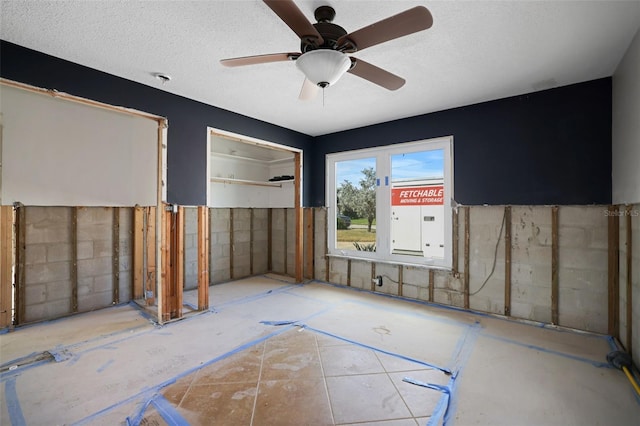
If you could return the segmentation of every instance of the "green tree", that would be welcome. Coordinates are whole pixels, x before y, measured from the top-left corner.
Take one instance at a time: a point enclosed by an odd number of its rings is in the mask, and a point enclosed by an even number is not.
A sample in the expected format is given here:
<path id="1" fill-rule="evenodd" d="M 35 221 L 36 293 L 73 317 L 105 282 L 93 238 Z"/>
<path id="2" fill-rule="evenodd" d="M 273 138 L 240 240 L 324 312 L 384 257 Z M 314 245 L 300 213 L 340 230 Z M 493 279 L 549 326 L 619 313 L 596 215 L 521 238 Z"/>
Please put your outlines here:
<path id="1" fill-rule="evenodd" d="M 374 169 L 370 167 L 362 170 L 363 177 L 359 182 L 360 187 L 356 187 L 350 182 L 345 180 L 338 189 L 338 208 L 342 211 L 350 210 L 355 212 L 359 217 L 366 218 L 368 222 L 368 232 L 372 232 L 372 225 L 376 214 L 375 173 Z"/>

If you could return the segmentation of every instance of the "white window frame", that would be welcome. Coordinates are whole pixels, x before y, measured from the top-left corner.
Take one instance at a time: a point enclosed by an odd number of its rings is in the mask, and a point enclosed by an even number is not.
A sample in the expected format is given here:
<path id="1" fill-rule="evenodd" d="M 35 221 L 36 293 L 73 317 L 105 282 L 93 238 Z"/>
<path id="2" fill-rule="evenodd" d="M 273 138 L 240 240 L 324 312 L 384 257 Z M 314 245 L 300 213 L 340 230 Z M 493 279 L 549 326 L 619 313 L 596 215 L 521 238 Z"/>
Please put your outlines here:
<path id="1" fill-rule="evenodd" d="M 328 255 L 330 256 L 369 260 L 384 263 L 423 266 L 427 266 L 443 269 L 452 269 L 452 210 L 454 189 L 453 184 L 453 136 L 443 137 L 343 152 L 326 155 L 326 205 L 328 209 L 327 218 L 328 223 L 327 230 Z M 429 257 L 419 257 L 391 253 L 390 235 L 391 221 L 379 218 L 389 218 L 391 213 L 391 155 L 433 150 L 443 149 L 444 155 L 444 233 L 445 249 L 443 258 Z M 376 188 L 376 252 L 369 252 L 336 248 L 336 230 L 337 200 L 336 163 L 345 161 L 376 157 L 376 179 L 381 183 Z M 386 203 L 380 200 L 388 200 Z"/>

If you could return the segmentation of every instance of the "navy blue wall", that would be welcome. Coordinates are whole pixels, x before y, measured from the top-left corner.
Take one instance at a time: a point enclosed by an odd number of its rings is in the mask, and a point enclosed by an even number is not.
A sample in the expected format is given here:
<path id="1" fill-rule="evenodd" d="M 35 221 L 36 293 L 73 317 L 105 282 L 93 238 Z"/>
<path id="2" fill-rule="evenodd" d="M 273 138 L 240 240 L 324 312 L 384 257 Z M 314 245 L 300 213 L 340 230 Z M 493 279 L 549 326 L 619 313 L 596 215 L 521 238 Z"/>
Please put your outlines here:
<path id="1" fill-rule="evenodd" d="M 610 77 L 588 82 L 409 118 L 317 137 L 312 144 L 311 160 L 314 167 L 314 176 L 324 176 L 325 154 L 330 153 L 452 135 L 454 139 L 454 198 L 458 203 L 470 205 L 491 204 L 535 205 L 556 204 L 607 204 L 611 202 L 612 100 L 612 82 Z M 311 206 L 324 206 L 324 179 L 317 178 L 311 184 Z"/>
<path id="2" fill-rule="evenodd" d="M 166 117 L 169 121 L 167 163 L 167 197 L 169 202 L 184 205 L 205 205 L 206 201 L 207 126 L 213 127 L 301 149 L 308 153 L 307 147 L 313 138 L 306 135 L 182 97 L 28 49 L 0 40 L 0 77 L 36 86 L 59 91 L 113 105 L 123 106 Z M 310 194 L 309 188 L 303 188 L 303 194 Z M 305 169 L 305 176 L 311 171 Z"/>
<path id="3" fill-rule="evenodd" d="M 160 115 L 169 118 L 168 177 L 168 198 L 170 202 L 186 205 L 203 205 L 206 199 L 206 127 L 210 126 L 298 148 L 304 149 L 304 206 L 324 206 L 325 155 L 329 153 L 452 135 L 454 139 L 454 197 L 457 202 L 470 205 L 487 204 L 541 205 L 548 204 L 609 204 L 611 200 L 611 136 L 612 80 L 608 78 L 409 118 L 317 137 L 312 137 L 168 93 L 2 41 L 0 45 L 0 73 L 2 77 L 115 105 L 120 105 Z"/>

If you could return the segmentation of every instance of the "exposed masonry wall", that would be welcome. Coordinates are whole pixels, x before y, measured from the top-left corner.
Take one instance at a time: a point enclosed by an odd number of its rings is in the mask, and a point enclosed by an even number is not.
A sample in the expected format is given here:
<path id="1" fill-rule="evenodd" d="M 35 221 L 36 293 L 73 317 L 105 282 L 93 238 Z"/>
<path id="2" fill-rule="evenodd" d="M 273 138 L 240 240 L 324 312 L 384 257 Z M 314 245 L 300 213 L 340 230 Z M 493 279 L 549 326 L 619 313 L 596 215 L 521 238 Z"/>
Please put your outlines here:
<path id="1" fill-rule="evenodd" d="M 210 208 L 210 240 L 211 244 L 210 261 L 210 283 L 214 284 L 244 277 L 268 272 L 268 241 L 269 209 L 263 208 L 252 209 L 248 208 Z M 186 215 L 185 230 L 195 229 L 193 251 L 187 256 L 187 231 L 185 235 L 185 288 L 197 288 L 197 212 L 193 215 Z M 194 267 L 194 274 L 188 283 L 187 276 L 187 262 Z M 274 209 L 276 216 L 283 218 L 283 209 Z M 279 233 L 280 239 L 284 238 L 284 232 L 283 223 L 279 223 L 281 228 Z M 277 261 L 281 268 L 284 263 L 284 257 L 280 256 Z M 279 273 L 285 273 L 283 269 L 279 269 Z"/>
<path id="2" fill-rule="evenodd" d="M 606 206 L 560 206 L 558 215 L 559 275 L 559 325 L 602 333 L 607 333 L 607 226 Z M 551 323 L 552 241 L 552 208 L 548 206 L 513 206 L 512 210 L 511 227 L 512 248 L 511 253 L 511 317 Z M 501 206 L 472 206 L 470 210 L 469 270 L 470 308 L 477 311 L 505 314 L 505 230 L 502 226 L 505 208 Z M 328 280 L 333 283 L 371 290 L 371 277 L 377 275 L 383 275 L 383 286 L 372 288 L 377 292 L 398 295 L 419 300 L 429 301 L 429 268 L 375 263 L 373 273 L 371 262 L 330 257 Z M 433 270 L 433 302 L 449 306 L 464 307 L 464 252 L 465 214 L 461 207 L 458 222 L 458 271 Z M 325 280 L 323 257 L 318 251 L 325 242 L 323 237 L 322 242 L 316 241 L 315 251 L 316 279 Z M 327 215 L 316 212 L 316 235 L 324 230 Z M 402 267 L 402 290 L 398 287 Z"/>
<path id="3" fill-rule="evenodd" d="M 619 263 L 619 287 L 620 301 L 619 310 L 620 340 L 626 350 L 631 352 L 636 365 L 640 365 L 640 205 L 637 204 L 629 206 L 628 214 L 624 206 L 620 208 L 621 214 L 619 221 L 620 240 L 619 245 L 620 252 Z M 631 315 L 631 340 L 627 340 L 627 330 L 629 326 L 627 319 L 627 278 L 629 275 L 627 264 L 627 255 L 629 248 L 629 243 L 627 240 L 627 217 L 628 215 L 631 223 L 631 275 L 632 291 L 631 295 L 632 301 Z"/>
<path id="4" fill-rule="evenodd" d="M 25 323 L 55 318 L 73 313 L 72 286 L 72 214 L 74 207 L 37 207 L 27 206 L 25 210 Z M 75 261 L 77 268 L 77 311 L 82 312 L 109 306 L 114 303 L 113 245 L 113 209 L 97 207 L 87 208 L 77 208 L 77 257 Z M 126 302 L 131 298 L 132 214 L 131 209 L 119 208 L 119 288 L 118 302 Z"/>
<path id="5" fill-rule="evenodd" d="M 632 339 L 633 356 L 636 366 L 640 366 L 640 204 L 636 204 L 633 211 L 635 215 L 632 218 L 632 251 L 633 255 L 632 260 Z"/>

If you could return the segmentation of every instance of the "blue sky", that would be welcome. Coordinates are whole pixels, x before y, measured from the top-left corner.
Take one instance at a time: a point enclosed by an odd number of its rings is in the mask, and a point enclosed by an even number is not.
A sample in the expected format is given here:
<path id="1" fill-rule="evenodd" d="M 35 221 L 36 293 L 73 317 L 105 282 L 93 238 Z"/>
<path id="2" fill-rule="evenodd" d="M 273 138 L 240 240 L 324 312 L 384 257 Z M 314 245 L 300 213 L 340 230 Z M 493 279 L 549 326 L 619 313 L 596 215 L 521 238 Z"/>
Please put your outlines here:
<path id="1" fill-rule="evenodd" d="M 444 161 L 444 151 L 441 149 L 403 154 L 392 155 L 392 180 L 412 178 L 443 177 Z M 336 183 L 338 187 L 346 180 L 350 181 L 355 187 L 359 186 L 359 182 L 362 178 L 362 170 L 369 167 L 375 168 L 375 158 L 368 158 L 338 162 L 336 165 Z"/>

